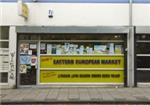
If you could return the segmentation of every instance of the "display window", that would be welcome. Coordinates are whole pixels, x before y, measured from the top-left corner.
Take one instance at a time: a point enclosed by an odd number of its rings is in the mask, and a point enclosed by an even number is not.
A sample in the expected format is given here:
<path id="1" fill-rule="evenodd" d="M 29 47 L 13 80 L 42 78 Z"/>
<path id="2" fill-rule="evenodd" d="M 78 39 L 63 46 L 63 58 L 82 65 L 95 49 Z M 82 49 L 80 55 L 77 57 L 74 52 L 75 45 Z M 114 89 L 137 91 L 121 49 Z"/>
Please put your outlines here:
<path id="1" fill-rule="evenodd" d="M 61 83 L 83 83 L 81 84 L 88 83 L 117 83 L 124 84 L 125 76 L 125 68 L 126 70 L 125 61 L 126 35 L 112 34 L 70 34 L 49 34 L 51 35 L 45 34 L 47 35 L 37 35 L 37 37 L 27 36 L 20 35 L 19 44 L 19 56 L 20 60 L 19 63 L 20 69 L 19 67 L 20 75 L 19 73 L 20 79 L 20 84 L 23 85 L 44 84 Z M 36 43 L 32 43 L 34 38 Z M 25 40 L 21 40 L 23 36 Z M 33 83 L 29 83 L 30 80 Z"/>
<path id="2" fill-rule="evenodd" d="M 136 51 L 135 49 L 136 55 L 135 65 L 136 63 L 135 68 L 136 66 L 135 70 L 136 68 L 135 74 L 136 72 L 136 79 L 137 83 L 150 83 L 150 77 L 149 79 L 150 73 L 150 34 L 136 34 L 135 39 L 136 37 L 136 44 L 135 42 L 136 48 L 135 46 Z"/>

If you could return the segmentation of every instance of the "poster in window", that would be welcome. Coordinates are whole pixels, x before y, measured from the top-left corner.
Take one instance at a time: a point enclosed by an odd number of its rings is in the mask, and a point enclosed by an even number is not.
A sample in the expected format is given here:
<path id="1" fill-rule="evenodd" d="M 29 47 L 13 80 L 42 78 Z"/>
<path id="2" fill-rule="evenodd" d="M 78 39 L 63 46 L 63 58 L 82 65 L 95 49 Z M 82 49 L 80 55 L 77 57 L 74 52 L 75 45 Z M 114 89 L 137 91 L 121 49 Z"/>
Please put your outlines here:
<path id="1" fill-rule="evenodd" d="M 52 52 L 52 45 L 51 44 L 47 44 L 47 54 L 51 54 Z"/>
<path id="2" fill-rule="evenodd" d="M 31 64 L 31 56 L 27 56 L 29 55 L 25 56 L 27 55 L 21 55 L 20 58 L 20 64 Z"/>
<path id="3" fill-rule="evenodd" d="M 109 46 L 109 54 L 114 54 L 114 43 L 110 43 Z"/>
<path id="4" fill-rule="evenodd" d="M 36 56 L 32 56 L 31 61 L 31 66 L 36 66 L 37 64 L 37 57 Z"/>
<path id="5" fill-rule="evenodd" d="M 106 45 L 94 45 L 94 53 L 97 54 L 107 54 L 107 49 L 106 51 L 107 47 Z"/>
<path id="6" fill-rule="evenodd" d="M 27 66 L 25 65 L 20 65 L 20 73 L 22 73 L 20 74 L 27 73 Z"/>
<path id="7" fill-rule="evenodd" d="M 52 54 L 56 54 L 56 49 L 57 51 L 56 45 L 52 45 Z"/>
<path id="8" fill-rule="evenodd" d="M 28 53 L 28 55 L 32 55 L 32 50 L 29 50 Z"/>
<path id="9" fill-rule="evenodd" d="M 122 54 L 122 45 L 115 45 L 115 54 Z"/>
<path id="10" fill-rule="evenodd" d="M 41 50 L 45 50 L 46 48 L 46 44 L 45 43 L 41 43 L 40 48 Z"/>
<path id="11" fill-rule="evenodd" d="M 29 46 L 29 44 L 27 43 L 23 43 L 21 44 L 20 45 L 20 54 L 28 54 Z"/>
<path id="12" fill-rule="evenodd" d="M 30 49 L 37 49 L 37 45 L 35 44 L 30 44 Z"/>

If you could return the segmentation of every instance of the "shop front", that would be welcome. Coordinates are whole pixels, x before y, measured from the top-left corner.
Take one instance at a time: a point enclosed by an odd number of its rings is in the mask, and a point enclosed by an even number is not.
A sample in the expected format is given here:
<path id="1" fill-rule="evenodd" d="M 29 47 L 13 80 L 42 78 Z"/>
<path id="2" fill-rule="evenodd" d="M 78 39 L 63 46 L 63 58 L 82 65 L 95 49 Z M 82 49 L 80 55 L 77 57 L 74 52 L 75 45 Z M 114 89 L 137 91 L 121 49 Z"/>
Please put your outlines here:
<path id="1" fill-rule="evenodd" d="M 100 85 L 127 86 L 127 49 L 126 51 L 127 45 L 128 29 L 125 27 L 113 28 L 115 27 L 16 27 L 17 34 L 18 46 L 18 58 L 17 74 L 18 78 L 17 81 L 18 87 L 31 86 L 54 86 L 59 85 L 63 86 L 70 85 L 83 85 L 81 86 L 90 85 Z"/>
<path id="2" fill-rule="evenodd" d="M 149 86 L 150 84 L 150 27 L 136 27 L 135 40 L 135 73 L 136 75 L 135 82 L 137 86 Z"/>

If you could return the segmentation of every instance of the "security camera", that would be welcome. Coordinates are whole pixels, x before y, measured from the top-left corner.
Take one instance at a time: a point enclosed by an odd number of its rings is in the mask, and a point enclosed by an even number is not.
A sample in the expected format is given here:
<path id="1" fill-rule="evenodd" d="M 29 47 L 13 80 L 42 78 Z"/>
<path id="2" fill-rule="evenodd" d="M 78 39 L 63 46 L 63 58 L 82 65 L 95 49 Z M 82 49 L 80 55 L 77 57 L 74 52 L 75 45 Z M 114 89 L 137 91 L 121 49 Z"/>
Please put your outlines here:
<path id="1" fill-rule="evenodd" d="M 53 15 L 48 15 L 49 18 L 53 18 Z"/>
<path id="2" fill-rule="evenodd" d="M 53 10 L 49 10 L 48 12 L 48 16 L 49 18 L 53 18 Z"/>

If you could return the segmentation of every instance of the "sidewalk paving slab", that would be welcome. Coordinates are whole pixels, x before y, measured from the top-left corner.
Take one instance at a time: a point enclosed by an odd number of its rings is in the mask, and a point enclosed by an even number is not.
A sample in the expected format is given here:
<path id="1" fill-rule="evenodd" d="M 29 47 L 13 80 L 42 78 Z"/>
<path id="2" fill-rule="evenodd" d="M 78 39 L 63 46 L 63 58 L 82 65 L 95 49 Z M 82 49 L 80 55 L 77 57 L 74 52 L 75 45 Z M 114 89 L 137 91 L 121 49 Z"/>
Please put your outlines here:
<path id="1" fill-rule="evenodd" d="M 64 87 L 60 88 L 29 88 L 11 89 L 2 89 L 0 93 L 2 103 L 29 103 L 27 102 L 34 103 L 59 103 L 57 104 L 63 103 L 67 103 L 67 105 L 73 103 L 92 103 L 93 101 L 93 104 L 102 103 L 106 103 L 108 102 L 113 103 L 118 102 L 116 103 L 126 102 L 130 103 L 134 102 L 138 103 L 149 103 L 149 105 L 150 105 L 150 88 L 110 88 L 92 87 Z"/>

